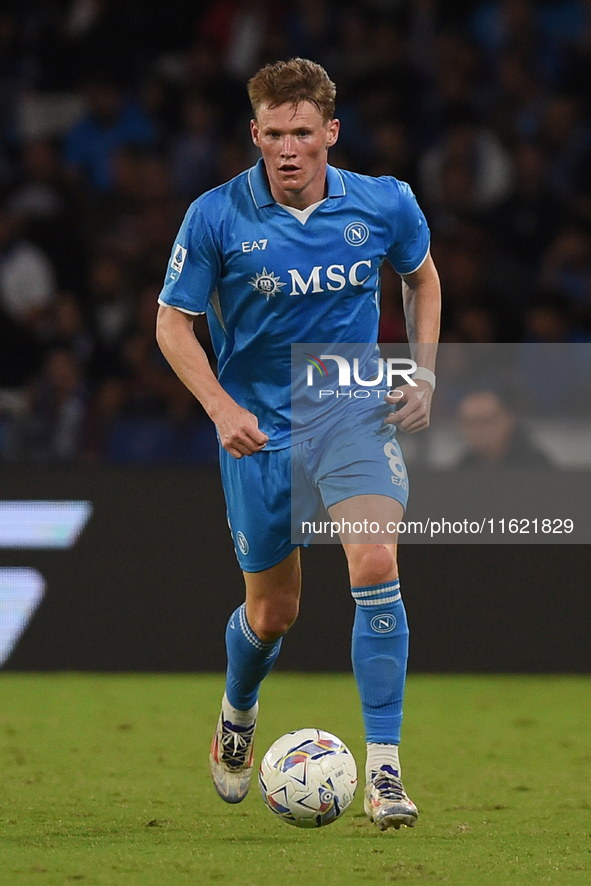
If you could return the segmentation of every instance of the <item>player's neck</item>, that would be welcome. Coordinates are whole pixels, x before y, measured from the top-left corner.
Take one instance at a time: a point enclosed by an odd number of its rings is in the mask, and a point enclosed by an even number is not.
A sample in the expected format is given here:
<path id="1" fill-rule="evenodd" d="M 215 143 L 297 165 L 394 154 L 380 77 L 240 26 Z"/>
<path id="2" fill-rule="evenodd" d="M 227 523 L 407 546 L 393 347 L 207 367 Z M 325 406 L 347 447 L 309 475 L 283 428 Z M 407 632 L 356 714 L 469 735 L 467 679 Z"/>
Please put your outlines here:
<path id="1" fill-rule="evenodd" d="M 312 194 L 297 194 L 295 193 L 281 194 L 277 196 L 273 195 L 276 202 L 282 205 L 291 207 L 299 210 L 303 210 L 322 201 L 326 196 L 326 188 L 322 188 L 318 193 Z"/>
<path id="2" fill-rule="evenodd" d="M 328 190 L 326 172 L 321 179 L 310 182 L 305 188 L 300 191 L 287 191 L 274 185 L 267 177 L 268 184 L 272 197 L 278 204 L 291 207 L 300 210 L 304 210 L 326 198 Z"/>

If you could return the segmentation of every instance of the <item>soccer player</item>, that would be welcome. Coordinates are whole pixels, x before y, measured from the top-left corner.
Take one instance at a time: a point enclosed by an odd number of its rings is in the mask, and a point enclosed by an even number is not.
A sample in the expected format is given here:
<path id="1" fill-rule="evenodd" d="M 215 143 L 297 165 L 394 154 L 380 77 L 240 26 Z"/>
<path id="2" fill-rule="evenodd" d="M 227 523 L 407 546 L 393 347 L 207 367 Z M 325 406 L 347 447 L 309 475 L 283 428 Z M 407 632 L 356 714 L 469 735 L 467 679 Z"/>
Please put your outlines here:
<path id="1" fill-rule="evenodd" d="M 210 754 L 210 767 L 216 789 L 225 802 L 238 803 L 247 795 L 253 767 L 253 744 L 260 684 L 275 663 L 284 635 L 298 614 L 301 581 L 299 547 L 291 542 L 290 489 L 292 460 L 318 491 L 333 521 L 366 518 L 400 522 L 406 503 L 406 473 L 395 435 L 397 427 L 412 433 L 428 426 L 440 308 L 439 280 L 429 252 L 429 229 L 409 187 L 392 177 L 373 178 L 330 167 L 327 155 L 340 133 L 335 114 L 335 87 L 321 66 L 304 58 L 264 66 L 247 85 L 254 113 L 250 135 L 263 156 L 255 166 L 196 200 L 189 208 L 174 245 L 160 301 L 157 335 L 160 347 L 179 377 L 205 408 L 217 428 L 228 519 L 246 586 L 246 601 L 230 616 L 226 632 L 227 665 L 226 688 Z M 378 538 L 342 536 L 356 608 L 352 644 L 353 667 L 361 699 L 367 742 L 365 812 L 380 828 L 414 826 L 419 812 L 403 788 L 398 754 L 408 646 L 408 629 L 399 585 L 395 533 Z M 377 343 L 380 269 L 386 258 L 400 275 L 411 354 L 418 365 L 413 385 L 399 385 L 396 411 L 382 401 L 359 409 L 353 433 L 350 413 L 345 414 L 347 447 L 315 446 L 313 428 L 290 434 L 290 346 L 292 342 Z M 219 367 L 216 377 L 193 331 L 194 315 L 206 312 Z"/>

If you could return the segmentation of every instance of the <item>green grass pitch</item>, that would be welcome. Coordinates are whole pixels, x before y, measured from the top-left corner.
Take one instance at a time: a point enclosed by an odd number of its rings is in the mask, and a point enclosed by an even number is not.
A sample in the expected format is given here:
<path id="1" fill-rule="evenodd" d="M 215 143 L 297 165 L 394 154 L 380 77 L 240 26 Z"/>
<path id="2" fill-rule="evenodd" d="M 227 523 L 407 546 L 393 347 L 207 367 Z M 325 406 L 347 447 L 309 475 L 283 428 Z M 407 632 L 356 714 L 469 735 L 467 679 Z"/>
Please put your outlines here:
<path id="1" fill-rule="evenodd" d="M 320 830 L 302 831 L 279 822 L 263 805 L 256 784 L 243 804 L 231 808 L 218 799 L 209 780 L 206 758 L 224 684 L 220 675 L 30 675 L 0 674 L 0 886 L 177 886 L 214 883 L 222 886 L 292 886 L 439 883 L 461 886 L 564 884 L 591 884 L 591 679 L 586 677 L 531 677 L 411 676 L 408 684 L 402 752 L 405 785 L 421 811 L 417 828 L 381 833 L 363 816 L 361 789 L 344 818 Z M 335 732 L 348 744 L 363 769 L 362 725 L 353 679 L 347 675 L 292 675 L 277 673 L 264 682 L 256 760 L 276 737 L 291 729 L 313 725 Z"/>

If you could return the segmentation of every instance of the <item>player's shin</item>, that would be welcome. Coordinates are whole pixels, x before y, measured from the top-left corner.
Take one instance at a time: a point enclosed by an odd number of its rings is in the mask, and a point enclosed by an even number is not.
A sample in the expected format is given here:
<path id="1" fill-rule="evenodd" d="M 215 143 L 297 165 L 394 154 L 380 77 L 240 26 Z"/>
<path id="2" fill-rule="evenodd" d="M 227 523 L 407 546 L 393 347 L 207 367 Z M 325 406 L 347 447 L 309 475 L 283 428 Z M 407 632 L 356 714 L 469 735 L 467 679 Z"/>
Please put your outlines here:
<path id="1" fill-rule="evenodd" d="M 403 700 L 408 652 L 408 628 L 404 606 L 400 594 L 399 579 L 371 587 L 353 587 L 352 593 L 357 605 L 352 638 L 352 656 L 353 668 L 361 700 L 367 742 L 384 745 L 398 745 L 400 740 Z"/>
<path id="2" fill-rule="evenodd" d="M 257 701 L 260 684 L 271 669 L 280 651 L 282 639 L 266 643 L 260 640 L 247 622 L 245 603 L 230 616 L 226 631 L 227 668 L 226 681 L 226 696 L 231 706 L 239 711 L 247 711 L 254 707 Z"/>
<path id="3" fill-rule="evenodd" d="M 270 670 L 280 650 L 281 639 L 270 643 L 263 643 L 252 630 L 246 618 L 245 604 L 231 615 L 226 632 L 226 643 L 228 662 L 225 693 L 222 702 L 222 709 L 214 734 L 209 758 L 210 770 L 215 788 L 222 799 L 229 803 L 240 803 L 248 793 L 253 770 L 254 739 L 258 706 L 258 693 L 261 682 Z"/>
<path id="4" fill-rule="evenodd" d="M 413 827 L 418 817 L 418 810 L 405 792 L 401 779 L 398 755 L 408 652 L 408 630 L 406 616 L 399 589 L 399 580 L 370 587 L 353 587 L 352 592 L 357 604 L 353 633 L 352 650 L 353 667 L 361 699 L 367 743 L 366 782 L 364 798 L 364 809 L 369 818 L 382 830 L 404 826 Z"/>

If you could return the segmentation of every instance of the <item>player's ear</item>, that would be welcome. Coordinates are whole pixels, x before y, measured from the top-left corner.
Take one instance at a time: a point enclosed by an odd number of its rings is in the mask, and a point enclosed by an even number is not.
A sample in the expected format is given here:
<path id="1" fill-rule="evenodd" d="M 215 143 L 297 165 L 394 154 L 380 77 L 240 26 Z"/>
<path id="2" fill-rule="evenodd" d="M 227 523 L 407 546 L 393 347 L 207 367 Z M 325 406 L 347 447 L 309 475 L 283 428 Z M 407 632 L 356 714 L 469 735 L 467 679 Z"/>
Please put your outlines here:
<path id="1" fill-rule="evenodd" d="M 330 121 L 328 125 L 328 131 L 327 148 L 331 147 L 337 142 L 340 129 L 340 121 L 335 118 Z"/>
<path id="2" fill-rule="evenodd" d="M 251 136 L 254 143 L 258 148 L 260 145 L 260 133 L 258 123 L 255 118 L 250 121 L 250 126 Z"/>

